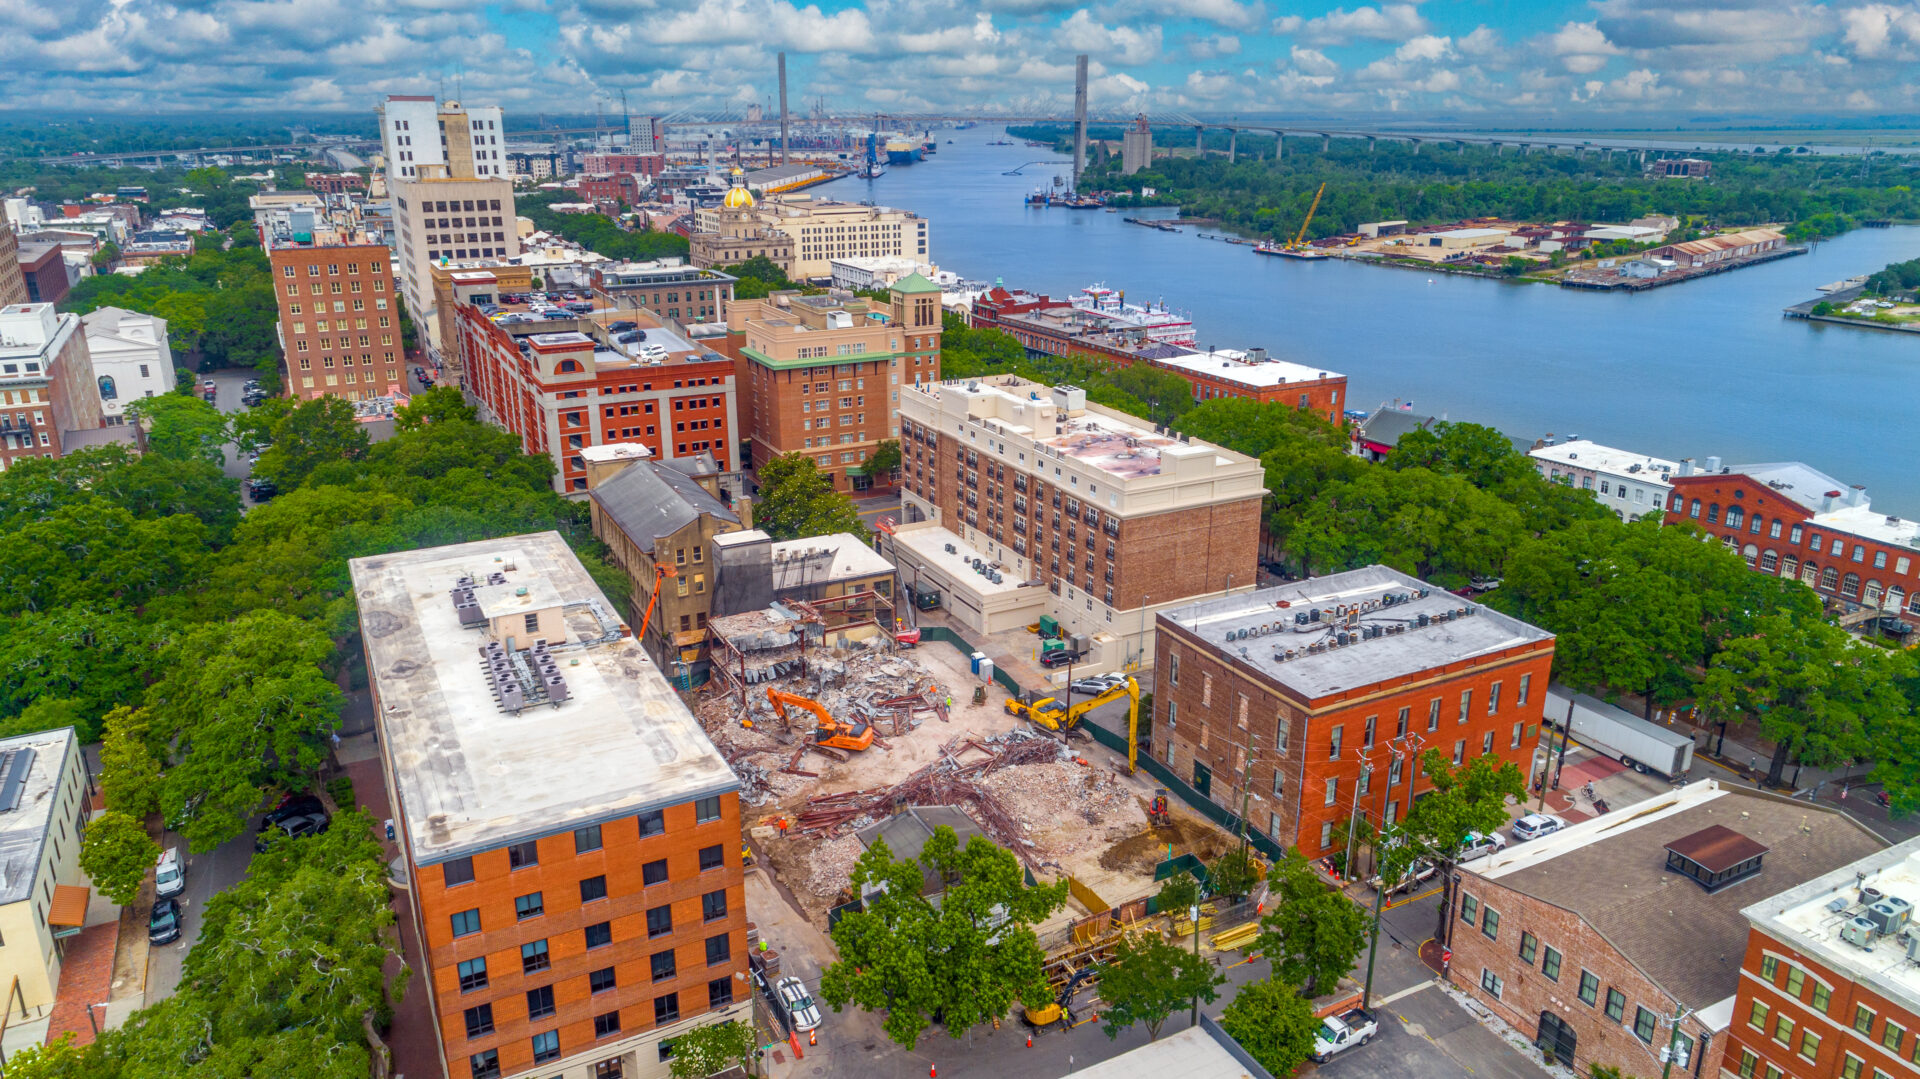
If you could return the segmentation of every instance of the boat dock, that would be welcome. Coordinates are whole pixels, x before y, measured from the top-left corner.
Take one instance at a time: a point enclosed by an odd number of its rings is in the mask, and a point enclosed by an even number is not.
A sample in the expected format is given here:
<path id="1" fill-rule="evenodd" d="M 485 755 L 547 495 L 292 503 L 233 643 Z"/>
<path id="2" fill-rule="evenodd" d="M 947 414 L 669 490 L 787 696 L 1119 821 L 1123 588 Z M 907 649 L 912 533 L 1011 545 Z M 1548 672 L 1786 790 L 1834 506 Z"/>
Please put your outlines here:
<path id="1" fill-rule="evenodd" d="M 1138 218 L 1129 216 L 1121 219 L 1127 223 L 1143 226 L 1171 233 L 1181 233 L 1182 229 L 1163 220 Z"/>

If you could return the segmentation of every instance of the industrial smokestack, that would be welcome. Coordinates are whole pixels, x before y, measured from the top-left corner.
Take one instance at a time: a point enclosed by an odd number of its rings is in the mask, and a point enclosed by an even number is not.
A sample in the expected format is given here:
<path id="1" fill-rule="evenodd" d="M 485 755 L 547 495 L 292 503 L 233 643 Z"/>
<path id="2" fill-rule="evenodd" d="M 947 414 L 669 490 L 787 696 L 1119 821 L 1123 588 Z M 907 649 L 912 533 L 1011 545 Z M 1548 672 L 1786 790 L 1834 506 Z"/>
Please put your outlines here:
<path id="1" fill-rule="evenodd" d="M 1076 84 L 1075 129 L 1073 172 L 1074 190 L 1078 192 L 1078 186 L 1086 160 L 1088 109 L 1088 56 L 1080 53 L 1076 58 Z"/>
<path id="2" fill-rule="evenodd" d="M 778 56 L 779 99 L 780 117 L 781 165 L 790 164 L 788 147 L 789 137 L 789 118 L 786 63 L 785 53 L 781 51 Z"/>

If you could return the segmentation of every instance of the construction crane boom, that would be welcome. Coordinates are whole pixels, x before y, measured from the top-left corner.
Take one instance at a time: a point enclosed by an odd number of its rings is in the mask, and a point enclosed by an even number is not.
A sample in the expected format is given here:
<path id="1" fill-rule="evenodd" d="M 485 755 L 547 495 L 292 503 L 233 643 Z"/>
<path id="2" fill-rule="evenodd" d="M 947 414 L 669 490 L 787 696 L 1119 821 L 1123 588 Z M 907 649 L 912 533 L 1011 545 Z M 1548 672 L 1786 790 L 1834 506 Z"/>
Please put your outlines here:
<path id="1" fill-rule="evenodd" d="M 1137 681 L 1130 677 L 1101 693 L 1076 702 L 1069 708 L 1064 708 L 1052 697 L 1036 700 L 1030 704 L 1013 697 L 1005 699 L 1005 709 L 1010 714 L 1026 718 L 1041 726 L 1053 731 L 1072 731 L 1089 711 L 1125 696 L 1131 700 L 1129 723 L 1130 736 L 1137 727 L 1138 709 L 1140 693 Z"/>
<path id="2" fill-rule="evenodd" d="M 1319 187 L 1294 241 L 1289 246 L 1294 249 L 1303 246 L 1305 235 L 1326 187 L 1326 183 L 1324 181 Z"/>

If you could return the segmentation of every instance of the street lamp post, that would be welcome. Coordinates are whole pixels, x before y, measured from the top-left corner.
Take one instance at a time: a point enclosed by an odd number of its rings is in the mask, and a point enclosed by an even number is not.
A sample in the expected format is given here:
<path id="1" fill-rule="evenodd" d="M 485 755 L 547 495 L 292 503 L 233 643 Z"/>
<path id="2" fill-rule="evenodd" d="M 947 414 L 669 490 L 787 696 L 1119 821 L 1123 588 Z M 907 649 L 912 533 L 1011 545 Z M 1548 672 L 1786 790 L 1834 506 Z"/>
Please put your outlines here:
<path id="1" fill-rule="evenodd" d="M 1193 927 L 1193 954 L 1198 959 L 1198 941 L 1200 908 L 1197 902 L 1189 906 L 1189 912 Z M 1198 998 L 1196 993 L 1192 999 L 1192 1008 L 1190 1016 L 1190 1026 L 1197 1026 L 1197 1014 Z"/>

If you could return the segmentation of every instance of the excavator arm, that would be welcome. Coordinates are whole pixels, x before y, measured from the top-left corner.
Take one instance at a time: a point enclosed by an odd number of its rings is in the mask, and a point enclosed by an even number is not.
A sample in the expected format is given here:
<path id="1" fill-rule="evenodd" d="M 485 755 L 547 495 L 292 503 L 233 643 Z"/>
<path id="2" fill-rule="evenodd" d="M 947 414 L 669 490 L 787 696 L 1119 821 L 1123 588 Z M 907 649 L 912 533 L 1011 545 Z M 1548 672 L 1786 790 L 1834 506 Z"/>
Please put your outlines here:
<path id="1" fill-rule="evenodd" d="M 834 719 L 825 707 L 818 702 L 808 698 L 769 687 L 766 696 L 782 720 L 792 726 L 786 706 L 791 705 L 812 713 L 817 718 L 812 739 L 818 744 L 845 750 L 859 751 L 867 749 L 872 743 L 874 735 L 871 726 L 865 723 L 846 723 Z"/>

